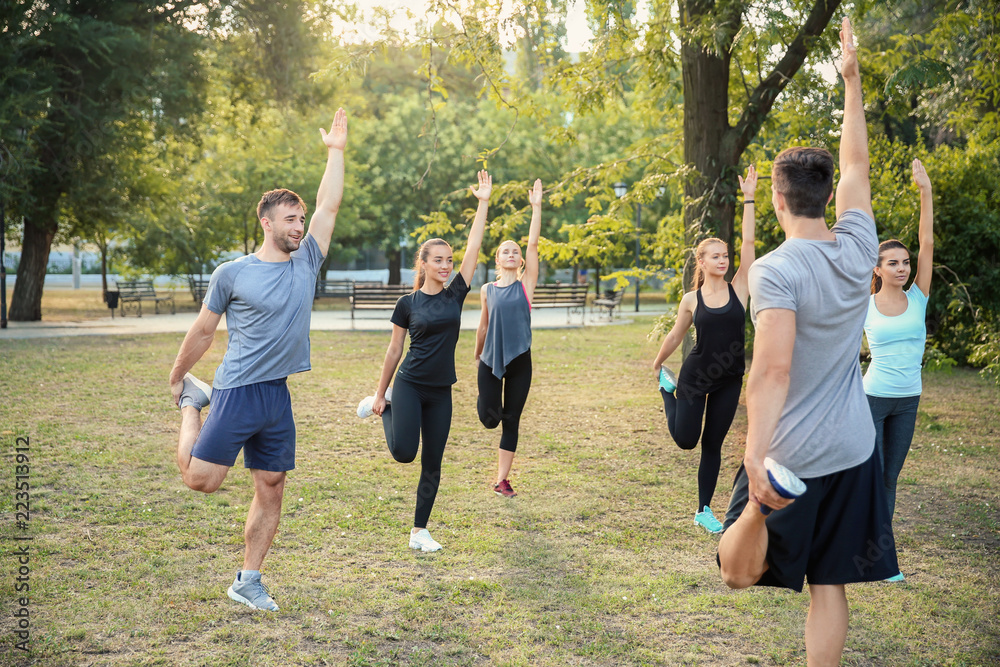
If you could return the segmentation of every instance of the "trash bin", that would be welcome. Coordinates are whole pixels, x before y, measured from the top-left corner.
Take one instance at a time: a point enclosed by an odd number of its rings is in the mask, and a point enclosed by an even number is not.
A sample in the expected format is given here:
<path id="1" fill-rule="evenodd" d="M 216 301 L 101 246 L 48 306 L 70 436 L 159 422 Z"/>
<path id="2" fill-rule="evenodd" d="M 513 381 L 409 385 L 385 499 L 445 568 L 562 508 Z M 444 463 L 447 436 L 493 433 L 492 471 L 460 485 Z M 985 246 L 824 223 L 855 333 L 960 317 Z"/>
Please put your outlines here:
<path id="1" fill-rule="evenodd" d="M 114 310 L 118 307 L 120 292 L 116 290 L 117 291 L 110 291 L 110 290 L 105 293 L 105 299 L 108 306 L 111 311 L 112 317 L 114 319 Z"/>

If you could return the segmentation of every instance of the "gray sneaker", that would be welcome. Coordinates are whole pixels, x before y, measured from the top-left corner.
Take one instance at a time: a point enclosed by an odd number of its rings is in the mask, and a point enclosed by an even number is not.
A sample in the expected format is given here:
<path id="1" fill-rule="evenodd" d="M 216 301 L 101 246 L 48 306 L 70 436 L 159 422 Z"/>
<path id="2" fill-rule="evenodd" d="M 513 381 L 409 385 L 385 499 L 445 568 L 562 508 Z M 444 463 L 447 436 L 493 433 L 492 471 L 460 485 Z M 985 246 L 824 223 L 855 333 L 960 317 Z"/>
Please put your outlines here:
<path id="1" fill-rule="evenodd" d="M 257 573 L 252 574 L 248 572 L 239 571 L 233 583 L 227 591 L 228 596 L 233 600 L 246 605 L 252 609 L 257 610 L 277 612 L 279 608 L 270 596 L 267 587 L 261 583 L 261 575 Z"/>
<path id="2" fill-rule="evenodd" d="M 191 406 L 200 410 L 209 405 L 212 389 L 211 385 L 199 380 L 188 372 L 183 379 L 183 387 L 178 404 L 180 408 Z"/>

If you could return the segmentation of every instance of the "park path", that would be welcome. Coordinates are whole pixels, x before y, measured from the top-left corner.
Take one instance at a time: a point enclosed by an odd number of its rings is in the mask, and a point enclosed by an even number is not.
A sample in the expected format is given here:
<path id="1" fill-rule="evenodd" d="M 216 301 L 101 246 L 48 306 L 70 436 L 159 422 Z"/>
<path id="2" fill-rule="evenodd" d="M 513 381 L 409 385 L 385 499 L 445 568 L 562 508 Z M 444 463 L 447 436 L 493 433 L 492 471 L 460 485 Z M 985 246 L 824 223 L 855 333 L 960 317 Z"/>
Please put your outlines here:
<path id="1" fill-rule="evenodd" d="M 8 328 L 0 330 L 0 340 L 44 338 L 93 335 L 135 335 L 161 333 L 185 334 L 196 318 L 197 312 L 172 314 L 148 314 L 143 317 L 112 317 L 74 322 L 8 322 Z M 357 317 L 352 328 L 350 311 L 313 311 L 310 331 L 389 331 L 392 325 L 389 321 L 389 311 L 382 313 L 366 313 Z M 578 312 L 571 314 L 568 324 L 566 308 L 537 308 L 532 313 L 532 329 L 569 328 L 578 328 L 582 326 L 598 326 L 631 322 L 629 317 L 635 314 L 630 310 L 623 312 L 621 317 L 609 321 L 606 316 L 588 312 L 583 316 Z M 474 331 L 479 325 L 480 313 L 478 309 L 463 310 L 461 329 Z M 666 304 L 642 307 L 640 316 L 659 315 L 666 310 Z M 225 329 L 226 324 L 224 316 L 219 328 Z"/>

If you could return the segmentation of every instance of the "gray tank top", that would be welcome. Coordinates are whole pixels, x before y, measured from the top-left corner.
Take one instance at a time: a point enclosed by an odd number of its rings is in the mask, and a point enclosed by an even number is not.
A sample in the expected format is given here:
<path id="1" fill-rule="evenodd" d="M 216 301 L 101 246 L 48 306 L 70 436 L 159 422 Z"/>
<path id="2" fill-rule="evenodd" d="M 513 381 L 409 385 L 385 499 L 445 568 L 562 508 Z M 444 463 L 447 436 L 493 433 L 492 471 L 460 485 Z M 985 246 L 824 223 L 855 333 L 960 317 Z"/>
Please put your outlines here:
<path id="1" fill-rule="evenodd" d="M 502 378 L 509 363 L 517 357 L 529 350 L 531 346 L 530 307 L 523 284 L 519 280 L 506 287 L 498 287 L 494 282 L 487 285 L 486 300 L 489 318 L 481 361 L 489 367 L 497 378 Z"/>

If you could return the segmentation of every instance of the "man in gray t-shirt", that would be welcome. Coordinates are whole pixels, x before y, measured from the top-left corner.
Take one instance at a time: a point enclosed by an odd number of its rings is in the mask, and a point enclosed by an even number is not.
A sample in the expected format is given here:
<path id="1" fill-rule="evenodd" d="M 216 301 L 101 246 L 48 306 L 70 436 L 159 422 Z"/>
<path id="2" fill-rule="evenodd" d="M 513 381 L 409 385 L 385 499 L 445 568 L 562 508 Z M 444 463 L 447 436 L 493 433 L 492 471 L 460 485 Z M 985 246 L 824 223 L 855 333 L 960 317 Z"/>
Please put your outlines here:
<path id="1" fill-rule="evenodd" d="M 286 376 L 310 369 L 309 328 L 316 277 L 330 243 L 343 193 L 347 119 L 343 109 L 337 110 L 329 133 L 320 130 L 327 152 L 327 164 L 318 190 L 316 210 L 305 233 L 305 204 L 297 194 L 284 188 L 264 193 L 257 209 L 265 240 L 255 253 L 220 265 L 213 274 L 200 313 L 182 343 L 169 377 L 171 393 L 182 414 L 177 459 L 184 483 L 193 490 L 211 493 L 218 489 L 241 450 L 254 482 L 254 497 L 246 520 L 244 564 L 227 592 L 230 598 L 258 610 L 275 611 L 279 609 L 261 582 L 260 567 L 277 531 L 286 473 L 294 468 L 295 430 Z M 198 380 L 189 372 L 210 347 L 224 313 L 229 338 L 225 355 L 214 377 L 214 388 Z M 211 403 L 212 410 L 202 425 L 200 410 Z"/>
<path id="2" fill-rule="evenodd" d="M 734 589 L 765 584 L 801 590 L 805 579 L 809 580 L 810 610 L 806 625 L 806 648 L 808 664 L 839 664 L 848 626 L 846 583 L 885 579 L 898 573 L 893 535 L 883 496 L 879 459 L 874 454 L 874 427 L 863 388 L 859 362 L 861 335 L 868 304 L 871 272 L 877 261 L 878 242 L 872 213 L 866 131 L 857 56 L 849 21 L 845 17 L 841 34 L 845 104 L 840 153 L 840 179 L 836 191 L 836 225 L 828 229 L 823 213 L 833 194 L 833 155 L 820 148 L 790 148 L 776 156 L 772 169 L 772 203 L 787 241 L 754 263 L 749 274 L 751 312 L 756 331 L 753 358 L 747 384 L 748 433 L 744 461 L 735 484 L 717 557 L 724 582 Z M 792 500 L 779 494 L 767 473 L 782 467 L 802 480 L 805 491 Z"/>

